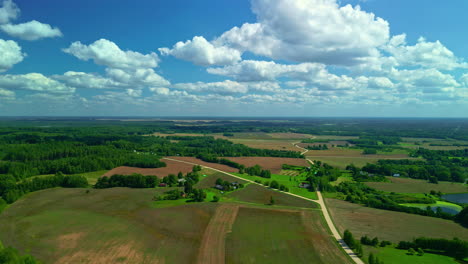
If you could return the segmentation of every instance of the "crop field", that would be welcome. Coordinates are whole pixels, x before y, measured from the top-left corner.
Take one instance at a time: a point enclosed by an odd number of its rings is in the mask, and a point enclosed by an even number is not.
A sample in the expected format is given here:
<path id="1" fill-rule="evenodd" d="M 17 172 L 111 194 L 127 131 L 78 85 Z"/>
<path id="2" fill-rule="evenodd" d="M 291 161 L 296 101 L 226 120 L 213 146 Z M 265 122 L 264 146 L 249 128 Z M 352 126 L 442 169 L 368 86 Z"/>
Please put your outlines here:
<path id="1" fill-rule="evenodd" d="M 192 171 L 193 165 L 188 164 L 169 160 L 163 160 L 167 167 L 155 168 L 139 168 L 123 166 L 115 168 L 107 172 L 103 176 L 107 176 L 109 177 L 116 174 L 125 175 L 130 175 L 134 173 L 138 173 L 144 175 L 152 175 L 157 176 L 161 178 L 166 176 L 170 174 L 174 174 L 176 175 L 180 172 L 184 173 L 184 174 Z"/>
<path id="2" fill-rule="evenodd" d="M 238 169 L 228 166 L 221 164 L 206 162 L 201 160 L 194 157 L 187 157 L 176 156 L 172 157 L 167 157 L 174 159 L 182 161 L 189 162 L 201 165 L 202 166 L 206 166 L 210 167 L 227 172 L 238 172 Z M 162 161 L 167 162 L 168 160 L 163 158 Z M 175 163 L 182 164 L 182 162 L 181 162 L 177 162 Z M 189 166 L 193 167 L 193 165 L 188 164 Z"/>
<path id="3" fill-rule="evenodd" d="M 341 252 L 336 243 L 332 241 L 326 230 L 320 223 L 314 220 L 321 217 L 319 212 L 315 212 L 307 211 L 308 217 L 303 217 L 300 211 L 286 211 L 262 209 L 250 208 L 240 208 L 238 214 L 237 218 L 232 228 L 232 232 L 228 234 L 226 244 L 226 263 L 331 263 L 350 263 L 345 254 Z"/>
<path id="4" fill-rule="evenodd" d="M 275 201 L 275 205 L 308 208 L 318 208 L 318 204 L 313 202 L 289 195 L 287 195 L 281 192 L 259 186 L 255 184 L 249 184 L 244 188 L 237 191 L 231 193 L 226 196 L 242 202 L 262 204 L 269 204 L 271 196 Z"/>
<path id="5" fill-rule="evenodd" d="M 366 182 L 365 184 L 369 186 L 378 190 L 389 192 L 406 193 L 430 193 L 431 190 L 444 193 L 459 193 L 468 192 L 468 187 L 461 183 L 444 182 L 440 182 L 437 184 L 428 183 L 428 182 L 424 180 L 412 179 L 408 178 L 386 177 L 392 182 Z"/>
<path id="6" fill-rule="evenodd" d="M 197 258 L 200 242 L 217 205 L 212 203 L 195 204 L 155 209 L 150 206 L 152 197 L 156 193 L 156 189 L 139 189 L 117 188 L 98 190 L 92 190 L 87 194 L 84 189 L 62 189 L 58 188 L 35 192 L 15 203 L 0 215 L 0 239 L 7 246 L 12 246 L 24 252 L 28 252 L 45 263 L 188 263 Z"/>
<path id="7" fill-rule="evenodd" d="M 310 165 L 305 159 L 293 158 L 288 158 L 266 157 L 227 157 L 225 158 L 243 165 L 247 167 L 251 167 L 255 165 L 260 165 L 264 169 L 270 170 L 272 173 L 276 174 L 280 173 L 282 169 L 282 165 L 285 164 L 299 166 L 309 167 Z"/>
<path id="8" fill-rule="evenodd" d="M 381 260 L 385 260 L 385 263 L 400 263 L 423 264 L 456 264 L 461 263 L 452 258 L 447 256 L 434 254 L 426 253 L 422 256 L 414 255 L 408 255 L 406 250 L 399 250 L 392 247 L 378 248 L 373 247 L 369 246 L 364 246 L 364 251 L 369 253 L 371 252 L 377 257 Z"/>
<path id="9" fill-rule="evenodd" d="M 326 199 L 327 206 L 330 212 L 332 218 L 339 232 L 342 233 L 348 228 L 357 238 L 366 235 L 373 237 L 377 235 L 380 240 L 388 240 L 394 243 L 404 240 L 408 241 L 418 237 L 424 237 L 452 239 L 456 237 L 464 240 L 468 240 L 468 233 L 465 228 L 451 221 L 438 218 L 417 215 L 371 208 L 335 199 Z"/>
<path id="10" fill-rule="evenodd" d="M 229 138 L 229 140 L 233 142 L 238 144 L 242 144 L 252 148 L 264 149 L 281 150 L 295 151 L 299 151 L 299 149 L 292 144 L 296 142 L 299 140 L 273 139 L 247 139 Z"/>
<path id="11" fill-rule="evenodd" d="M 381 159 L 414 159 L 416 158 L 411 158 L 406 154 L 402 153 L 388 154 L 390 153 L 380 154 L 366 155 L 362 154 L 362 150 L 358 149 L 340 148 L 335 147 L 328 150 L 310 150 L 304 155 L 308 158 L 312 160 L 318 160 L 329 164 L 329 165 L 344 169 L 347 165 L 352 164 L 362 167 L 368 163 L 375 163 Z"/>

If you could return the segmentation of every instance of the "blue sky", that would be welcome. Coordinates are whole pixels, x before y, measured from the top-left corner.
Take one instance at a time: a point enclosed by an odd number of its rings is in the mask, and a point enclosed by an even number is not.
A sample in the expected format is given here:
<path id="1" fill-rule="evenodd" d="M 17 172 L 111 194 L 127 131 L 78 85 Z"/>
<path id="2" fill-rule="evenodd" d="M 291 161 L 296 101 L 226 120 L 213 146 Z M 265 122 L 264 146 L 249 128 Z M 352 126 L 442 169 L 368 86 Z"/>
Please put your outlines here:
<path id="1" fill-rule="evenodd" d="M 187 116 L 380 116 L 425 117 L 468 117 L 468 35 L 466 31 L 468 2 L 463 0 L 445 1 L 359 0 L 198 0 L 144 0 L 140 1 L 108 0 L 65 1 L 61 0 L 0 0 L 0 115 L 18 115 Z"/>

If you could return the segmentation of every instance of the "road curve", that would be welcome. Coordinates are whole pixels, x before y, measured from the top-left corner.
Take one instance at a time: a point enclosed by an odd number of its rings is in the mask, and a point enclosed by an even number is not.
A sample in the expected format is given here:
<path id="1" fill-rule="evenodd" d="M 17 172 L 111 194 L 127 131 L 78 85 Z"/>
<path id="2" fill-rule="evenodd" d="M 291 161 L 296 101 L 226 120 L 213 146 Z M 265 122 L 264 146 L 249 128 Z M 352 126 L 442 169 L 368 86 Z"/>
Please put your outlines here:
<path id="1" fill-rule="evenodd" d="M 329 214 L 325 203 L 322 197 L 321 192 L 317 190 L 318 200 L 309 199 L 292 193 L 287 192 L 283 192 L 284 194 L 294 196 L 306 200 L 313 202 L 318 203 L 328 226 L 331 231 L 333 236 L 337 241 L 343 249 L 351 258 L 356 264 L 365 264 L 349 247 L 344 241 L 339 233 L 336 228 Z M 251 180 L 245 179 L 227 172 L 222 171 L 214 168 L 190 162 L 184 161 L 179 160 L 171 158 L 161 158 L 164 159 L 184 163 L 194 165 L 199 165 L 206 168 L 237 178 L 260 186 L 265 187 L 264 185 L 258 183 Z M 309 162 L 314 163 L 312 161 L 308 160 Z"/>

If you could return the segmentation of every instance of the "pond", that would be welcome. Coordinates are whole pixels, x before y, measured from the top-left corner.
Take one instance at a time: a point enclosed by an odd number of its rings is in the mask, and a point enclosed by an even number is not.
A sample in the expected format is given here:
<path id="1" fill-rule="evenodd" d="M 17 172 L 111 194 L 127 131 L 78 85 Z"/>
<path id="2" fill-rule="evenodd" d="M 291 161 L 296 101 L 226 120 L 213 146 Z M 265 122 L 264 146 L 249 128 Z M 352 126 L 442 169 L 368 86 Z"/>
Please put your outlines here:
<path id="1" fill-rule="evenodd" d="M 451 202 L 459 203 L 463 203 L 468 204 L 468 193 L 461 193 L 459 194 L 451 194 L 443 195 L 442 198 Z"/>

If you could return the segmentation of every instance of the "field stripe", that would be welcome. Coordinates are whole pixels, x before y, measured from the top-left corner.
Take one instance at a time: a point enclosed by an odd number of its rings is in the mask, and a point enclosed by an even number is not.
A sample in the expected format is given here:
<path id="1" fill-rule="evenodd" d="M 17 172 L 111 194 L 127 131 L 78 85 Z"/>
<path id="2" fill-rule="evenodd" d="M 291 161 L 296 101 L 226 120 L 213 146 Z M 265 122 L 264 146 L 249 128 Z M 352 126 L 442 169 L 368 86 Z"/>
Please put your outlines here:
<path id="1" fill-rule="evenodd" d="M 224 204 L 218 207 L 207 228 L 205 231 L 200 248 L 199 253 L 197 260 L 197 264 L 221 264 L 225 263 L 225 240 L 226 234 L 232 231 L 232 226 L 237 216 L 239 206 Z"/>

